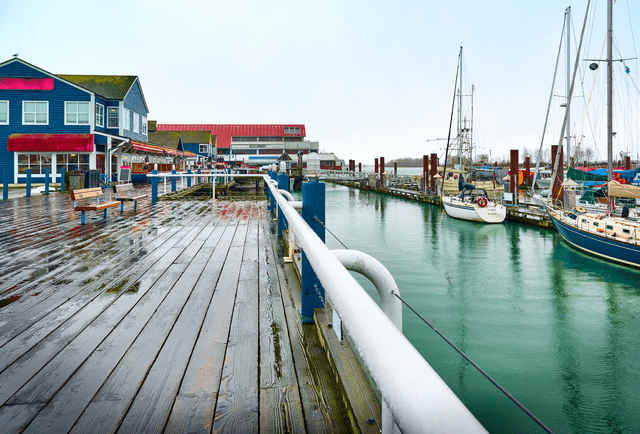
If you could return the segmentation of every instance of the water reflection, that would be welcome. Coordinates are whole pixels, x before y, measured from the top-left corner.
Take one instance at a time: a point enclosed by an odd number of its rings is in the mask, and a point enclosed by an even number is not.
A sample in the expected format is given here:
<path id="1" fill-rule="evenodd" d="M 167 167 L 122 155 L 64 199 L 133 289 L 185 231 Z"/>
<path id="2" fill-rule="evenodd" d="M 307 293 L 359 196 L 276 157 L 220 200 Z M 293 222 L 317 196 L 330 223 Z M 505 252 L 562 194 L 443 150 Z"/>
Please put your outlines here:
<path id="1" fill-rule="evenodd" d="M 331 230 L 351 248 L 364 251 L 379 259 L 393 274 L 405 299 L 543 420 L 557 432 L 640 432 L 640 404 L 636 390 L 640 380 L 640 271 L 618 266 L 581 253 L 563 243 L 555 232 L 517 224 L 483 225 L 448 218 L 439 207 L 417 203 L 364 191 L 355 192 L 343 187 L 328 186 L 327 216 L 331 218 Z M 535 432 L 516 407 L 493 391 L 456 353 L 430 334 L 417 319 L 405 310 L 403 332 L 490 432 Z M 339 246 L 328 237 L 328 244 Z"/>

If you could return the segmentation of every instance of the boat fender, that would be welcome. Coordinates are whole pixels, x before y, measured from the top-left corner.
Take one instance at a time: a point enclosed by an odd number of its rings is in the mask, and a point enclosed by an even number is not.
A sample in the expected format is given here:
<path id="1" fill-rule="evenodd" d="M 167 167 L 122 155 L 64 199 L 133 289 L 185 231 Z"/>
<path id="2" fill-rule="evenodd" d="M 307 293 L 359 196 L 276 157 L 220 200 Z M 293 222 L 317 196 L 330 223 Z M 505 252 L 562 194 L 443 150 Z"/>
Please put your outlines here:
<path id="1" fill-rule="evenodd" d="M 478 206 L 482 208 L 487 206 L 488 201 L 487 200 L 485 197 L 479 197 L 477 201 Z"/>
<path id="2" fill-rule="evenodd" d="M 626 206 L 625 205 L 622 209 L 622 210 L 621 214 L 623 218 L 628 218 L 629 216 L 629 208 Z"/>

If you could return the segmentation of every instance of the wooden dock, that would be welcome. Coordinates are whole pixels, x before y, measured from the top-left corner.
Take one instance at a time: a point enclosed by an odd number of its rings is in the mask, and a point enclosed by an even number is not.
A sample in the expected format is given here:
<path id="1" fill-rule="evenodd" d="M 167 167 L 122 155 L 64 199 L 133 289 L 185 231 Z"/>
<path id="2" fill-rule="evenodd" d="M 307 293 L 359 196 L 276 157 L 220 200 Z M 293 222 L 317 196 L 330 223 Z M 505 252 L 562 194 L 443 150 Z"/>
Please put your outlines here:
<path id="1" fill-rule="evenodd" d="M 432 205 L 441 206 L 441 201 L 439 196 L 430 195 L 414 190 L 393 187 L 385 188 L 361 185 L 357 182 L 351 181 L 331 180 L 327 178 L 327 182 L 330 182 L 348 187 L 361 189 L 402 198 L 418 202 L 427 203 Z M 518 206 L 506 205 L 507 211 L 506 220 L 513 222 L 551 229 L 555 227 L 548 216 L 538 208 L 529 208 L 525 206 Z"/>
<path id="2" fill-rule="evenodd" d="M 87 225 L 80 226 L 80 213 L 73 211 L 68 194 L 55 194 L 0 202 L 0 430 L 4 433 L 122 433 L 163 432 L 317 433 L 353 432 L 354 423 L 319 342 L 315 325 L 301 325 L 291 276 L 281 266 L 279 247 L 272 240 L 272 221 L 266 217 L 266 202 L 159 202 L 141 201 L 135 214 L 131 208 L 109 210 L 105 220 L 101 213 L 87 213 Z"/>

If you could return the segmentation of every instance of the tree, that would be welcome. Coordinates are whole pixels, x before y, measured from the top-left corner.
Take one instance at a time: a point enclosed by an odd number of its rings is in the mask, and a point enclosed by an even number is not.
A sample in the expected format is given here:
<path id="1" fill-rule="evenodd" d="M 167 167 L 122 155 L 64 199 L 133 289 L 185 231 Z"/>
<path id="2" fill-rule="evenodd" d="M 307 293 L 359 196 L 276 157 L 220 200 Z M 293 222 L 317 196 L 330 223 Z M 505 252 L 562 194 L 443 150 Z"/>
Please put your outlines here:
<path id="1" fill-rule="evenodd" d="M 594 152 L 592 148 L 589 147 L 585 149 L 584 153 L 584 157 L 586 160 L 588 165 L 589 164 L 590 164 L 594 156 Z"/>

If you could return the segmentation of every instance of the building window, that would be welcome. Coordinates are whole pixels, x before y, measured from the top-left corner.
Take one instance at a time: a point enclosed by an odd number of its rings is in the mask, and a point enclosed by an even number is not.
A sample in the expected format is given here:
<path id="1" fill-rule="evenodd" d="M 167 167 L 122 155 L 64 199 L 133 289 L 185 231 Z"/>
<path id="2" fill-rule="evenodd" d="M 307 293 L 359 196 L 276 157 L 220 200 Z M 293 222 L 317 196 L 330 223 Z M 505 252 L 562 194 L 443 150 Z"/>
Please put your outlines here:
<path id="1" fill-rule="evenodd" d="M 28 169 L 32 169 L 31 170 L 32 175 L 36 175 L 45 174 L 45 169 L 49 168 L 51 174 L 51 154 L 18 154 L 18 174 L 26 175 Z"/>
<path id="2" fill-rule="evenodd" d="M 104 106 L 101 104 L 96 103 L 96 125 L 100 127 L 104 127 Z"/>
<path id="3" fill-rule="evenodd" d="M 300 127 L 284 127 L 284 134 L 294 134 L 299 135 L 300 133 Z"/>
<path id="4" fill-rule="evenodd" d="M 23 101 L 23 124 L 37 124 L 48 125 L 48 101 Z"/>
<path id="5" fill-rule="evenodd" d="M 142 133 L 143 135 L 147 135 L 148 127 L 148 123 L 147 118 L 143 116 L 142 119 L 142 126 L 141 124 Z"/>
<path id="6" fill-rule="evenodd" d="M 9 124 L 9 102 L 7 101 L 0 101 L 0 124 Z"/>
<path id="7" fill-rule="evenodd" d="M 139 114 L 134 112 L 133 115 L 133 132 L 138 133 L 140 132 L 140 116 Z"/>
<path id="8" fill-rule="evenodd" d="M 9 124 L 9 102 L 7 101 L 0 101 L 0 124 Z"/>
<path id="9" fill-rule="evenodd" d="M 89 102 L 65 102 L 65 124 L 89 124 Z"/>
<path id="10" fill-rule="evenodd" d="M 108 128 L 119 128 L 119 108 L 117 107 L 109 107 L 108 110 Z"/>
<path id="11" fill-rule="evenodd" d="M 84 170 L 89 170 L 89 166 L 90 154 L 57 154 L 56 157 L 57 172 L 60 173 L 60 169 L 63 168 L 67 171 Z"/>
<path id="12" fill-rule="evenodd" d="M 208 154 L 208 144 L 200 144 L 199 147 L 199 153 L 202 154 Z"/>
<path id="13" fill-rule="evenodd" d="M 123 110 L 123 129 L 126 130 L 131 130 L 130 119 L 130 110 L 125 108 Z"/>

